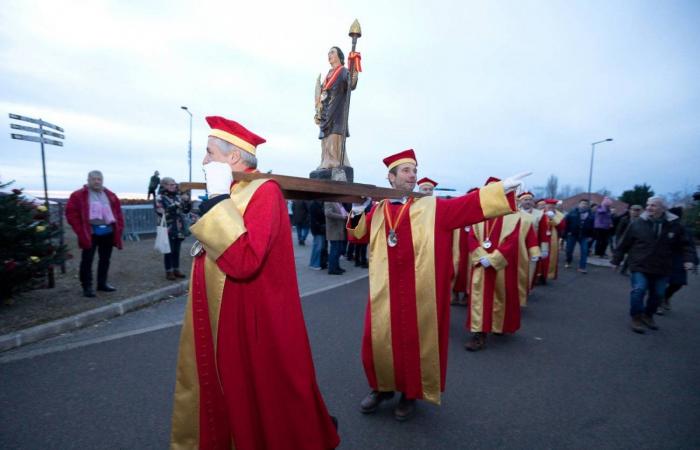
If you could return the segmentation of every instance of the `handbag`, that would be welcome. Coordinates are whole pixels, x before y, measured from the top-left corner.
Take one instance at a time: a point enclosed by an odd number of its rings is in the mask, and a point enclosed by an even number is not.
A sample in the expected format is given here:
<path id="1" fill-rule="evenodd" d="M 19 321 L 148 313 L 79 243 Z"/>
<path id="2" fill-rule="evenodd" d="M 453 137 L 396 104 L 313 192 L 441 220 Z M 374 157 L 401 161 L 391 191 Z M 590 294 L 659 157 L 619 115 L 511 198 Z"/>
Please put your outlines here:
<path id="1" fill-rule="evenodd" d="M 171 253 L 171 250 L 169 240 L 167 224 L 165 218 L 165 214 L 163 214 L 159 225 L 157 226 L 155 243 L 154 248 L 158 251 L 163 254 L 167 254 Z"/>

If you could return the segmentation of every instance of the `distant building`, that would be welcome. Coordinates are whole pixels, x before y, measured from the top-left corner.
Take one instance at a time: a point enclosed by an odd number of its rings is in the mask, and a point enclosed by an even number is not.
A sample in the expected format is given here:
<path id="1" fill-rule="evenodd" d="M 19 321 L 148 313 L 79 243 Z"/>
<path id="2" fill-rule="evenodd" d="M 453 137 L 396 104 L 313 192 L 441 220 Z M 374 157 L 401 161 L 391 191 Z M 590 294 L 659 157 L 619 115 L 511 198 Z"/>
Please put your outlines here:
<path id="1" fill-rule="evenodd" d="M 569 211 L 574 208 L 576 208 L 581 200 L 589 200 L 589 194 L 587 193 L 581 193 L 562 200 L 563 204 L 562 205 L 564 211 Z M 611 207 L 615 208 L 615 214 L 621 214 L 627 211 L 630 205 L 624 202 L 614 199 Z M 594 193 L 590 195 L 590 199 L 591 203 L 600 204 L 604 198 L 604 196 L 600 194 Z"/>

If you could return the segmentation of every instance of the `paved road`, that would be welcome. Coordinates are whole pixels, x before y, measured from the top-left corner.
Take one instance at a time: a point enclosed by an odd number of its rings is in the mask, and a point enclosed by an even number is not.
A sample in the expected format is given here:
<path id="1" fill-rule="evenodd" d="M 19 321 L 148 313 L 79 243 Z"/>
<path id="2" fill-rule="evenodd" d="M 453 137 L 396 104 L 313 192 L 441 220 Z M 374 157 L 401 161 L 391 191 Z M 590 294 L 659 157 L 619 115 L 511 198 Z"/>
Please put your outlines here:
<path id="1" fill-rule="evenodd" d="M 488 350 L 475 354 L 463 351 L 465 309 L 453 306 L 447 391 L 441 407 L 422 404 L 414 420 L 403 424 L 395 421 L 388 406 L 371 417 L 357 413 L 357 404 L 367 390 L 359 359 L 359 348 L 366 292 L 366 280 L 303 299 L 303 303 L 321 388 L 331 412 L 339 417 L 343 449 L 563 448 L 700 448 L 700 384 L 699 283 L 697 277 L 677 297 L 672 314 L 657 319 L 662 330 L 640 336 L 627 329 L 627 279 L 601 268 L 592 268 L 588 276 L 565 271 L 557 282 L 537 290 L 524 314 L 522 330 L 514 336 L 490 339 Z M 152 331 L 48 353 L 0 362 L 0 448 L 115 449 L 158 449 L 167 447 L 178 329 L 177 325 Z"/>

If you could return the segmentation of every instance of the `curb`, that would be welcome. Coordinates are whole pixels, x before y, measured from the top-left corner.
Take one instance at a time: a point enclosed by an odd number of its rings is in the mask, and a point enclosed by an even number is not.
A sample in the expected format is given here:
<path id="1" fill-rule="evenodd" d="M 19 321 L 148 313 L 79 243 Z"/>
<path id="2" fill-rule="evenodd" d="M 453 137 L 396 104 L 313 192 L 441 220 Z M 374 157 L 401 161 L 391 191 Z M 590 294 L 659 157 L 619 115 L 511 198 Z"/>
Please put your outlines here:
<path id="1" fill-rule="evenodd" d="M 6 351 L 69 331 L 84 327 L 97 322 L 123 315 L 128 312 L 157 302 L 169 297 L 181 295 L 187 292 L 189 281 L 182 281 L 179 283 L 168 286 L 133 297 L 71 316 L 0 336 L 0 352 Z"/>

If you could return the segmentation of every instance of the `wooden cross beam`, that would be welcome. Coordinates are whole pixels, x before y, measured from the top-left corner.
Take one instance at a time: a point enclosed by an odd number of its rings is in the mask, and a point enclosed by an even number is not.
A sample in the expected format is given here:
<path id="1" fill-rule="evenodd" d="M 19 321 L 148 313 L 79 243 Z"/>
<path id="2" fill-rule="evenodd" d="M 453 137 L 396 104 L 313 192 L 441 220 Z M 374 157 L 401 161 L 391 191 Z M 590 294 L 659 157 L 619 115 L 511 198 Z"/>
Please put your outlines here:
<path id="1" fill-rule="evenodd" d="M 295 200 L 309 200 L 332 201 L 347 203 L 361 203 L 368 197 L 377 200 L 389 198 L 400 198 L 404 196 L 420 197 L 424 195 L 416 192 L 405 193 L 407 192 L 390 188 L 378 187 L 374 185 L 327 180 L 315 179 L 259 173 L 233 172 L 234 180 L 249 181 L 257 179 L 273 179 L 280 185 L 285 198 Z M 180 187 L 181 191 L 198 190 L 205 190 L 206 184 L 201 182 L 181 182 Z"/>

